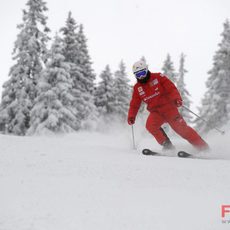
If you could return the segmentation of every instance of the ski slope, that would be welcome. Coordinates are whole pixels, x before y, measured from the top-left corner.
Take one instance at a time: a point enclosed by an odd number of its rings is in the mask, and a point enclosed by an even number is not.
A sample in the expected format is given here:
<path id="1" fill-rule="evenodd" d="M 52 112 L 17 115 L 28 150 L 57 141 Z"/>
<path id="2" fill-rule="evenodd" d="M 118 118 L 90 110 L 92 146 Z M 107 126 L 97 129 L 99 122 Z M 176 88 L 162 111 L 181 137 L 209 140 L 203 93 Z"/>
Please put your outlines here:
<path id="1" fill-rule="evenodd" d="M 150 136 L 137 132 L 135 137 L 138 150 L 132 150 L 132 144 L 130 130 L 103 133 L 99 132 L 90 133 L 86 132 L 53 137 L 30 137 L 0 136 L 0 230 L 7 230 L 112 230 L 166 230 L 170 229 L 181 230 L 215 230 L 230 229 L 230 224 L 222 223 L 221 212 L 221 205 L 230 203 L 230 169 L 229 134 L 219 138 L 213 137 L 208 139 L 213 151 L 209 153 L 210 159 L 182 159 L 175 157 L 158 157 L 141 155 L 139 150 L 144 147 L 159 148 Z M 178 148 L 190 148 L 185 142 L 175 139 Z M 225 215 L 230 219 L 230 214 Z"/>

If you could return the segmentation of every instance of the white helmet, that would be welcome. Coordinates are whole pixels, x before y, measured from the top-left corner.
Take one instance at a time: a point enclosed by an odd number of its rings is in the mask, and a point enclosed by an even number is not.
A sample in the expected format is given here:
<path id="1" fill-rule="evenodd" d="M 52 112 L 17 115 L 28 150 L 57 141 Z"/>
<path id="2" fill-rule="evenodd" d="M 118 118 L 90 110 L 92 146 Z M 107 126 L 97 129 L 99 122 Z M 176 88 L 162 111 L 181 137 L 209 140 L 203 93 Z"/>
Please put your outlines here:
<path id="1" fill-rule="evenodd" d="M 148 67 L 146 63 L 142 60 L 135 62 L 132 69 L 134 74 L 137 72 L 142 71 L 140 70 L 144 70 L 148 71 Z"/>

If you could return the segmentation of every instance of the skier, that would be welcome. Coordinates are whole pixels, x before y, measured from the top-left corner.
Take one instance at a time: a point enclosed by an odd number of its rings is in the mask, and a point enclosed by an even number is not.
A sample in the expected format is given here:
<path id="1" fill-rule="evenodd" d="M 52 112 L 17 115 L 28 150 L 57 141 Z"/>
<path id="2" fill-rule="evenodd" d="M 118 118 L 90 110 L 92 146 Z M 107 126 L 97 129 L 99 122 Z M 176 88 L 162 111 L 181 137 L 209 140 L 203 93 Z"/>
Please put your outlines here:
<path id="1" fill-rule="evenodd" d="M 202 139 L 194 129 L 187 125 L 185 121 L 178 111 L 178 107 L 182 107 L 182 99 L 175 85 L 164 75 L 160 73 L 151 73 L 148 69 L 148 67 L 144 61 L 139 61 L 133 64 L 133 72 L 138 82 L 133 86 L 133 93 L 128 114 L 128 124 L 133 125 L 142 101 L 147 104 L 147 109 L 150 113 L 147 119 L 146 125 L 146 129 L 153 135 L 158 143 L 163 146 L 163 150 L 171 150 L 175 148 L 169 138 L 161 127 L 164 123 L 168 123 L 174 131 L 189 142 L 196 148 L 199 150 L 208 150 L 209 148 L 208 144 Z"/>

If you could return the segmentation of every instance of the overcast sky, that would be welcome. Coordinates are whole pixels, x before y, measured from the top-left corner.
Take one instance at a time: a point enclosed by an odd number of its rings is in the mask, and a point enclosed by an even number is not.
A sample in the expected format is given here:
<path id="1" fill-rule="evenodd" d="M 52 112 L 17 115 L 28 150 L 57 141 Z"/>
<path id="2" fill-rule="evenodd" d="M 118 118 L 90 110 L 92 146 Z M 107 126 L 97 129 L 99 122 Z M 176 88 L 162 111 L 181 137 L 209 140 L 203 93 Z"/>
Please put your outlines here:
<path id="1" fill-rule="evenodd" d="M 123 59 L 126 65 L 129 78 L 134 82 L 131 70 L 132 64 L 141 57 L 145 56 L 149 65 L 149 69 L 153 72 L 161 71 L 163 62 L 166 58 L 167 52 L 171 55 L 176 71 L 179 66 L 179 57 L 182 51 L 186 56 L 185 68 L 189 71 L 185 80 L 188 89 L 191 94 L 194 108 L 198 106 L 205 90 L 205 82 L 208 76 L 206 72 L 212 68 L 212 59 L 215 52 L 218 48 L 218 44 L 222 39 L 220 35 L 223 30 L 223 23 L 228 18 L 230 19 L 230 0 L 158 0 L 46 0 L 49 11 L 47 12 L 48 20 L 48 26 L 52 31 L 51 37 L 64 25 L 69 11 L 72 11 L 72 15 L 78 23 L 83 23 L 85 30 L 85 34 L 88 39 L 89 52 L 93 62 L 93 67 L 98 76 L 108 63 L 111 67 L 112 71 L 116 70 L 121 59 Z M 0 43 L 0 86 L 7 80 L 9 69 L 13 64 L 11 55 L 16 36 L 20 31 L 15 27 L 22 22 L 22 9 L 26 9 L 27 0 L 1 0 L 0 26 L 1 30 Z"/>

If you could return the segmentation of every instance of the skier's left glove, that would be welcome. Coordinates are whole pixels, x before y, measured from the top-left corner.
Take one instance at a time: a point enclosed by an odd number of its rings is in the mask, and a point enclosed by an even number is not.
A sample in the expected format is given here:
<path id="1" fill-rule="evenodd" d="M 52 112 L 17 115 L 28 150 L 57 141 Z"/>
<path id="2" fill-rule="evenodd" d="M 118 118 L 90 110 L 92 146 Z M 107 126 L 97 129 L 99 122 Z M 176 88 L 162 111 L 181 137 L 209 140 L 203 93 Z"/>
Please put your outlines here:
<path id="1" fill-rule="evenodd" d="M 177 99 L 175 100 L 175 104 L 177 107 L 181 107 L 182 105 L 182 100 L 181 99 Z"/>

